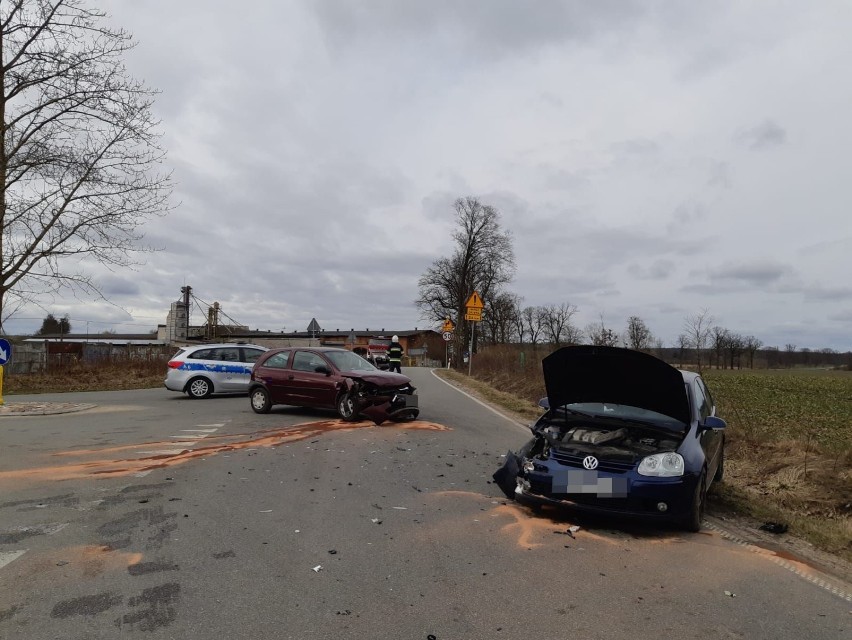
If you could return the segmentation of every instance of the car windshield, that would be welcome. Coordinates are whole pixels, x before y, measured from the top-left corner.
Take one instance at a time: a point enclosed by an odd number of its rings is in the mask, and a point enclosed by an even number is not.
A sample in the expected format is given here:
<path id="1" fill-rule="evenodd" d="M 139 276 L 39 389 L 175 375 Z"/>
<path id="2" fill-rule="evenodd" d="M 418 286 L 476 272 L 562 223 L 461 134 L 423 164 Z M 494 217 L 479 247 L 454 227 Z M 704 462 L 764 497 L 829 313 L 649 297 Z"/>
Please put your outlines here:
<path id="1" fill-rule="evenodd" d="M 350 351 L 332 351 L 324 353 L 340 371 L 375 371 L 378 369 L 362 357 Z"/>
<path id="2" fill-rule="evenodd" d="M 569 411 L 593 417 L 610 418 L 661 426 L 670 429 L 682 429 L 684 425 L 675 418 L 653 411 L 633 406 L 608 403 L 573 403 L 564 406 Z"/>

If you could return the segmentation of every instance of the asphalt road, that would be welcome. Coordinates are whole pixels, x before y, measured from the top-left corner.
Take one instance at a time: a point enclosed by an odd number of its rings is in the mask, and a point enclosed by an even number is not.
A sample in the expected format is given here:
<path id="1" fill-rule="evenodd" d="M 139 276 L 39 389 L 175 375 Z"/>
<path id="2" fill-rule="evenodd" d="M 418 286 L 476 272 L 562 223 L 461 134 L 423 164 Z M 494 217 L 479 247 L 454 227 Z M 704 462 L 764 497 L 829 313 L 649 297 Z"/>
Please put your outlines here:
<path id="1" fill-rule="evenodd" d="M 217 397 L 197 402 L 164 390 L 68 394 L 38 398 L 93 403 L 94 410 L 52 416 L 0 418 L 0 638 L 306 639 L 311 638 L 405 639 L 582 638 L 679 639 L 782 638 L 836 639 L 852 637 L 852 587 L 807 565 L 729 538 L 711 523 L 698 535 L 608 520 L 584 520 L 549 510 L 536 513 L 507 501 L 490 479 L 505 452 L 525 442 L 525 430 L 422 370 L 408 369 L 420 394 L 421 420 L 403 425 L 342 424 L 330 413 L 276 407 L 269 415 L 254 415 L 245 397 Z"/>

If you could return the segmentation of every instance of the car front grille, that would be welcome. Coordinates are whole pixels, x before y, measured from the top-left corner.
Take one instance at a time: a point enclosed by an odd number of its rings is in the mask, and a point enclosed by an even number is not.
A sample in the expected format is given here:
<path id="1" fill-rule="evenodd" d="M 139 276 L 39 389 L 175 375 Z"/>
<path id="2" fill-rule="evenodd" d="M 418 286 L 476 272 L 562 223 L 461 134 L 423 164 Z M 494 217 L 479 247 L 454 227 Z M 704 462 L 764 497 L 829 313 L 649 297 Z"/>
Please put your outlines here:
<path id="1" fill-rule="evenodd" d="M 597 470 L 613 473 L 626 473 L 635 467 L 636 463 L 632 461 L 622 460 L 607 460 L 599 458 L 595 456 L 598 460 Z M 551 451 L 551 457 L 561 464 L 572 467 L 580 468 L 584 468 L 583 461 L 589 454 L 576 455 L 555 449 Z"/>

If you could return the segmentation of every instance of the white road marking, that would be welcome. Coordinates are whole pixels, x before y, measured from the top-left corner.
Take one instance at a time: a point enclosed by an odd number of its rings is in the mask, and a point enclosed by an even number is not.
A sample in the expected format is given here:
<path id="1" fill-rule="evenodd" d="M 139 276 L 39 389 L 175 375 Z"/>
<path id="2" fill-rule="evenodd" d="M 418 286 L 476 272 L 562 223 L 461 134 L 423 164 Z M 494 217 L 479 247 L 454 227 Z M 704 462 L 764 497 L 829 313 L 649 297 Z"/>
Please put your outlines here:
<path id="1" fill-rule="evenodd" d="M 0 552 L 0 569 L 18 558 L 27 552 L 27 550 L 15 550 L 17 551 L 4 552 Z"/>
<path id="2" fill-rule="evenodd" d="M 468 398 L 516 426 L 522 428 L 523 431 L 529 434 L 529 429 L 528 425 L 517 421 L 502 413 L 491 406 L 469 394 L 437 375 L 434 369 L 431 372 L 433 376 L 442 382 Z"/>
<path id="3" fill-rule="evenodd" d="M 214 428 L 212 429 L 184 429 L 180 431 L 185 432 L 195 432 L 208 433 L 208 434 L 216 432 L 219 428 Z"/>
<path id="4" fill-rule="evenodd" d="M 211 424 L 200 424 L 195 426 L 202 427 L 214 427 L 219 428 L 225 426 L 225 423 L 215 423 Z"/>
<path id="5" fill-rule="evenodd" d="M 148 471 L 144 471 L 133 474 L 135 478 L 136 477 L 139 478 L 144 477 L 151 473 L 151 470 L 146 470 Z"/>
<path id="6" fill-rule="evenodd" d="M 198 438 L 200 438 L 199 439 L 208 437 L 209 434 L 205 434 L 201 435 L 196 434 L 190 437 Z M 171 438 L 180 439 L 185 438 L 189 436 L 182 435 L 184 436 L 179 435 L 173 435 L 168 437 Z"/>

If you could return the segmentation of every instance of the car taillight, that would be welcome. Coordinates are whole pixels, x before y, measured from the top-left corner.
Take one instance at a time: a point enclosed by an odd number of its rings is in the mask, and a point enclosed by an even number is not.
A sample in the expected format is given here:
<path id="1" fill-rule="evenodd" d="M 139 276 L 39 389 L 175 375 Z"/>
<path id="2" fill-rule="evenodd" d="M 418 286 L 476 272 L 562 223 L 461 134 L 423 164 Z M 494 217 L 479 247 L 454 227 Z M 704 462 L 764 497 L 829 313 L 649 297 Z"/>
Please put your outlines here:
<path id="1" fill-rule="evenodd" d="M 184 364 L 183 361 L 176 360 L 172 360 L 170 361 L 169 361 L 167 366 L 172 369 L 177 369 L 181 367 Z"/>

